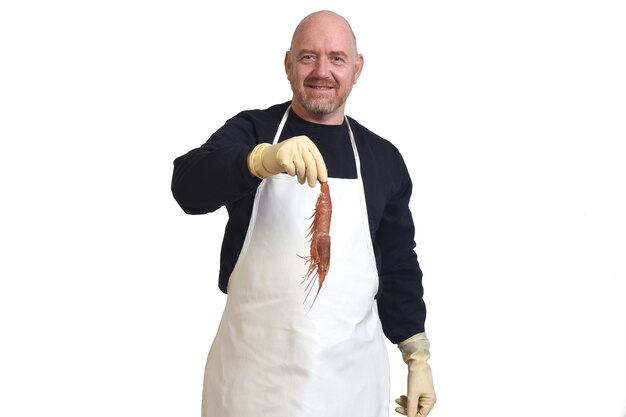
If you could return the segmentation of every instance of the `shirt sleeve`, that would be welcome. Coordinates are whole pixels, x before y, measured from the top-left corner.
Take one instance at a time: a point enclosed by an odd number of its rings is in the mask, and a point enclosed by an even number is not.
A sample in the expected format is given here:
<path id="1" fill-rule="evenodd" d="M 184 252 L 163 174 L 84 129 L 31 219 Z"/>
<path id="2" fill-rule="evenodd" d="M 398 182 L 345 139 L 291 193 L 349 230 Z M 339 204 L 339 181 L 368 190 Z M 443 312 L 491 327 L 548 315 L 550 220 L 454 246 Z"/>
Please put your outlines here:
<path id="1" fill-rule="evenodd" d="M 255 125 L 252 119 L 242 112 L 228 121 L 217 131 L 213 134 L 205 144 L 175 159 L 171 188 L 174 198 L 183 210 L 189 214 L 203 214 L 214 211 L 255 191 L 261 180 L 251 175 L 248 170 L 246 160 L 248 154 L 258 142 L 258 136 Z"/>
<path id="2" fill-rule="evenodd" d="M 415 229 L 409 203 L 412 191 L 412 183 L 407 169 L 403 159 L 399 155 L 400 163 L 396 166 L 400 168 L 401 180 L 398 189 L 387 203 L 375 239 L 375 245 L 379 248 L 381 282 L 383 287 L 380 295 L 377 300 L 380 318 L 385 335 L 393 343 L 398 343 L 416 334 L 424 331 L 426 312 L 423 296 L 422 273 L 415 250 Z"/>

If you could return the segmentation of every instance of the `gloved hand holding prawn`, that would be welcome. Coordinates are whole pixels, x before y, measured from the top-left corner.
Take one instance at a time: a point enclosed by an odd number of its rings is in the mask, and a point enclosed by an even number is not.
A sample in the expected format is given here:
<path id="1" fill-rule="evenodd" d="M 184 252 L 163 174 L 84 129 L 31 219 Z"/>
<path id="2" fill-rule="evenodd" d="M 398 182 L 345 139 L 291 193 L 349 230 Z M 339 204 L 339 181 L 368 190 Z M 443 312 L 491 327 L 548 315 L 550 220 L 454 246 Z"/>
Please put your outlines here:
<path id="1" fill-rule="evenodd" d="M 328 181 L 328 176 L 327 169 L 321 154 L 313 142 L 307 136 L 297 136 L 285 140 L 273 145 L 268 143 L 262 143 L 256 146 L 251 152 L 248 157 L 248 167 L 251 173 L 259 178 L 264 179 L 281 172 L 285 172 L 292 176 L 297 176 L 299 183 L 304 185 L 305 179 L 310 187 L 314 187 L 317 181 L 324 183 Z"/>

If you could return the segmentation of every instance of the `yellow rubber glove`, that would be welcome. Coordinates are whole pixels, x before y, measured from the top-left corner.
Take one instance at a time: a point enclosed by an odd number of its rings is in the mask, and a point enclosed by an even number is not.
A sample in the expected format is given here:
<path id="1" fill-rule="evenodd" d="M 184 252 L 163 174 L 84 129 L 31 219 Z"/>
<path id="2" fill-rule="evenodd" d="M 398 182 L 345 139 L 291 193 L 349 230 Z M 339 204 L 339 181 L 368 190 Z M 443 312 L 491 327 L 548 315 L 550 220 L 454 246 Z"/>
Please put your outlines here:
<path id="1" fill-rule="evenodd" d="M 436 397 L 434 389 L 431 369 L 427 362 L 430 357 L 429 349 L 430 345 L 425 333 L 419 333 L 398 344 L 398 347 L 402 353 L 403 359 L 408 366 L 408 381 L 407 396 L 402 395 L 401 397 L 396 399 L 396 403 L 401 406 L 395 409 L 396 412 L 411 417 L 426 417 L 432 409 L 436 401 Z"/>
<path id="2" fill-rule="evenodd" d="M 304 185 L 305 179 L 310 187 L 315 187 L 318 178 L 320 182 L 326 182 L 328 179 L 327 169 L 321 154 L 313 142 L 307 136 L 296 136 L 273 145 L 266 143 L 262 143 L 256 146 L 251 152 L 248 157 L 248 168 L 252 175 L 263 179 L 281 172 L 285 172 L 292 176 L 297 176 L 299 183 Z"/>

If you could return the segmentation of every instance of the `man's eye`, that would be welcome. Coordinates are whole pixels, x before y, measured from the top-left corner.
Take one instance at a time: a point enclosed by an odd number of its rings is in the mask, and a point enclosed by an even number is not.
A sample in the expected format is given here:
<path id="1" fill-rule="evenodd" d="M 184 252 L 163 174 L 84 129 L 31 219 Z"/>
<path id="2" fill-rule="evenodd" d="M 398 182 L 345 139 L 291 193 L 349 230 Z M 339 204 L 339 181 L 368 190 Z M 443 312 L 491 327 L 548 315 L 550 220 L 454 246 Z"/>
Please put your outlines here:
<path id="1" fill-rule="evenodd" d="M 305 55 L 300 58 L 304 61 L 310 61 L 314 60 L 314 56 L 312 55 Z"/>
<path id="2" fill-rule="evenodd" d="M 335 56 L 331 58 L 334 63 L 340 63 L 344 62 L 344 59 L 342 57 L 338 56 Z"/>

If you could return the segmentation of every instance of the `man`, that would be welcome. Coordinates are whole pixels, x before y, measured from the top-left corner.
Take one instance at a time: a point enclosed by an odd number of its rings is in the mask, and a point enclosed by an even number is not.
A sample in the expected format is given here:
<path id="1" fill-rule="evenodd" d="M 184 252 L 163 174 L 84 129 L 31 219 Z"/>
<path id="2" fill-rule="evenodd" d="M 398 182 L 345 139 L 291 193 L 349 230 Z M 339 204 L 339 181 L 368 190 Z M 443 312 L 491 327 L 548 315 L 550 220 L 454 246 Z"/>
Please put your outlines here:
<path id="1" fill-rule="evenodd" d="M 334 417 L 339 416 L 380 417 L 389 415 L 389 369 L 383 333 L 393 343 L 397 343 L 408 366 L 408 394 L 397 399 L 399 413 L 410 416 L 427 416 L 436 401 L 429 364 L 429 343 L 424 332 L 425 310 L 420 268 L 414 250 L 414 227 L 408 205 L 412 186 L 406 166 L 395 147 L 344 114 L 346 101 L 363 68 L 363 57 L 357 51 L 355 37 L 346 19 L 330 11 L 320 11 L 305 17 L 295 30 L 284 64 L 293 93 L 292 101 L 261 110 L 244 111 L 226 122 L 203 146 L 175 159 L 172 186 L 173 195 L 187 214 L 204 214 L 226 205 L 229 215 L 222 247 L 219 286 L 229 296 L 222 319 L 207 360 L 202 403 L 202 417 L 256 415 L 266 417 Z M 307 296 L 305 257 L 309 251 L 307 236 L 311 214 L 319 194 L 317 183 L 328 183 L 332 200 L 330 267 L 324 281 L 315 285 L 316 299 Z"/>

